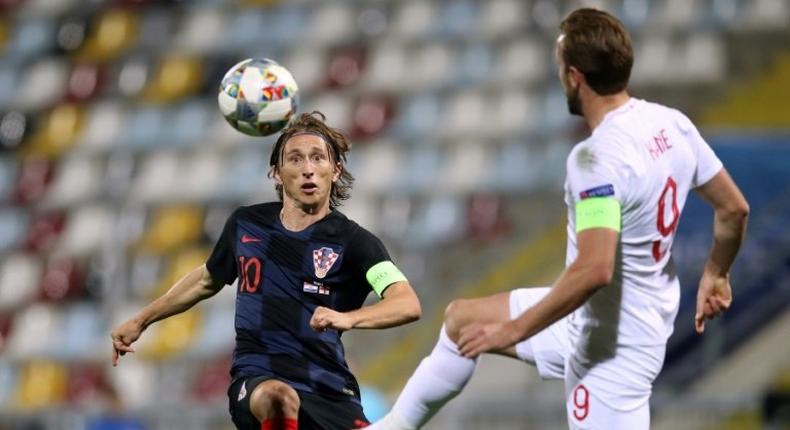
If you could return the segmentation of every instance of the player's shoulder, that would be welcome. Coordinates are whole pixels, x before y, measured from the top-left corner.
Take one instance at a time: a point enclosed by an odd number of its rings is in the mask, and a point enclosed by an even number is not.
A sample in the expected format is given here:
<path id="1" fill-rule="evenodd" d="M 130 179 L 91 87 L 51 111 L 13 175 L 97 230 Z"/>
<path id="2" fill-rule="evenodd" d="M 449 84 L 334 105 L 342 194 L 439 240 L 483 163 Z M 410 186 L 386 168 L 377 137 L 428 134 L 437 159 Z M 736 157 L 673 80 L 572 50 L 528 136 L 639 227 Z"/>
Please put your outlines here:
<path id="1" fill-rule="evenodd" d="M 282 208 L 282 202 L 266 202 L 250 205 L 237 207 L 231 215 L 232 218 L 241 219 L 254 219 L 258 221 L 269 221 L 277 218 Z"/>
<path id="2" fill-rule="evenodd" d="M 682 111 L 678 109 L 658 103 L 649 101 L 642 100 L 643 108 L 648 111 L 650 115 L 664 121 L 672 123 L 679 130 L 684 133 L 688 133 L 696 128 L 690 118 Z"/>
<path id="3" fill-rule="evenodd" d="M 379 241 L 378 237 L 364 227 L 348 217 L 339 210 L 336 209 L 331 212 L 330 218 L 334 221 L 335 227 L 342 231 L 342 234 L 346 235 L 349 242 L 354 242 L 356 243 L 374 241 Z"/>

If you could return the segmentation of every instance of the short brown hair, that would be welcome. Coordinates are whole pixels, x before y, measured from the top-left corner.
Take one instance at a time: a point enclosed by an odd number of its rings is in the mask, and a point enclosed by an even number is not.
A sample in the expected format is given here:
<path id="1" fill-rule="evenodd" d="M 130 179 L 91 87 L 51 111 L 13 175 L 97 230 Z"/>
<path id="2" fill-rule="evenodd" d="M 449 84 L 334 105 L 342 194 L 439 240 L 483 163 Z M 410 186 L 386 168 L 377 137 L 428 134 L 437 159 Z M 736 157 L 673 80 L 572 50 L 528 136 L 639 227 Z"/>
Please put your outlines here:
<path id="1" fill-rule="evenodd" d="M 624 90 L 628 83 L 633 63 L 633 52 L 630 37 L 622 22 L 607 12 L 590 8 L 581 8 L 570 13 L 560 24 L 560 29 L 563 35 L 561 54 L 566 67 L 573 66 L 583 74 L 589 86 L 600 95 L 610 95 Z"/>
<path id="2" fill-rule="evenodd" d="M 283 151 L 288 140 L 295 135 L 305 133 L 315 134 L 323 138 L 329 148 L 330 160 L 338 164 L 341 171 L 338 181 L 333 183 L 330 198 L 330 208 L 335 208 L 341 205 L 343 200 L 350 198 L 350 193 L 354 180 L 353 175 L 346 169 L 347 155 L 352 145 L 339 129 L 329 127 L 325 122 L 326 116 L 317 110 L 312 112 L 301 114 L 284 129 L 272 149 L 270 160 L 270 168 L 269 177 L 273 176 L 283 158 Z M 275 184 L 275 188 L 281 201 L 283 197 L 282 184 Z"/>

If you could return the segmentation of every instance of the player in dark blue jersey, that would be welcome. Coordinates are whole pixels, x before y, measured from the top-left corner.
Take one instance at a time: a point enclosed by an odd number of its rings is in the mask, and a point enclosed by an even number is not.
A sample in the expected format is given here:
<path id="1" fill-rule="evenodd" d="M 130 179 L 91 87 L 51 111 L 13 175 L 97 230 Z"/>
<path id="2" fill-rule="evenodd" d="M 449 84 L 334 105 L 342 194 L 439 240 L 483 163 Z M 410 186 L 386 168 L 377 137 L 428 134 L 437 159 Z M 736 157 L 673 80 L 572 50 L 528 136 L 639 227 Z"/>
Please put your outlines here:
<path id="1" fill-rule="evenodd" d="M 272 150 L 270 175 L 274 180 L 281 201 L 238 208 L 229 218 L 206 264 L 195 269 L 178 282 L 164 295 L 147 306 L 138 315 L 112 330 L 113 366 L 117 364 L 120 355 L 134 351 L 131 345 L 150 324 L 184 311 L 238 279 L 235 317 L 236 341 L 231 372 L 233 380 L 229 389 L 230 410 L 233 421 L 239 429 L 350 429 L 365 425 L 367 421 L 360 405 L 359 387 L 346 362 L 341 337 L 342 333 L 353 328 L 387 328 L 417 320 L 421 313 L 419 301 L 407 280 L 394 264 L 380 240 L 335 209 L 350 193 L 353 177 L 345 168 L 346 157 L 351 145 L 339 131 L 328 127 L 320 113 L 302 115 L 282 133 Z M 362 306 L 371 290 L 382 299 L 372 305 Z"/>

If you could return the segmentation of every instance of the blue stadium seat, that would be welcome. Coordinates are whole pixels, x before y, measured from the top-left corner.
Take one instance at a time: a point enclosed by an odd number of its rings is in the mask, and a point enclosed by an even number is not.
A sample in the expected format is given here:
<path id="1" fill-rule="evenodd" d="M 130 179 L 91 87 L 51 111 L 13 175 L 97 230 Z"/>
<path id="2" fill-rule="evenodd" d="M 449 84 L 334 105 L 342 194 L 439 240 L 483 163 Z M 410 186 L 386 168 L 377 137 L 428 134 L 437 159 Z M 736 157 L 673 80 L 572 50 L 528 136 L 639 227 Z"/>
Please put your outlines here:
<path id="1" fill-rule="evenodd" d="M 413 138 L 426 135 L 436 129 L 436 125 L 440 114 L 440 103 L 439 98 L 434 94 L 428 93 L 426 94 L 419 94 L 415 96 L 402 99 L 402 106 L 400 107 L 398 116 L 395 120 L 393 130 L 395 134 L 403 138 Z"/>
<path id="2" fill-rule="evenodd" d="M 18 172 L 18 165 L 14 160 L 9 157 L 0 157 L 0 203 L 8 202 L 15 185 Z"/>
<path id="3" fill-rule="evenodd" d="M 439 35 L 444 37 L 455 38 L 463 38 L 468 36 L 470 32 L 477 24 L 479 18 L 480 12 L 478 4 L 470 0 L 462 0 L 460 1 L 447 1 L 443 3 L 441 8 L 438 13 L 439 17 Z"/>
<path id="4" fill-rule="evenodd" d="M 67 307 L 64 311 L 62 326 L 62 335 L 58 348 L 53 350 L 54 357 L 60 360 L 89 360 L 95 356 L 95 352 L 106 346 L 106 342 L 108 326 L 101 316 L 100 311 L 93 303 L 76 303 Z"/>
<path id="5" fill-rule="evenodd" d="M 4 208 L 0 210 L 0 251 L 8 251 L 19 247 L 22 243 L 25 237 L 27 231 L 28 221 L 27 211 L 20 208 Z"/>
<path id="6" fill-rule="evenodd" d="M 15 58 L 26 60 L 34 58 L 48 53 L 55 46 L 55 29 L 52 21 L 44 18 L 33 18 L 31 19 L 21 19 L 16 21 L 11 43 L 8 49 L 8 53 L 10 60 Z"/>

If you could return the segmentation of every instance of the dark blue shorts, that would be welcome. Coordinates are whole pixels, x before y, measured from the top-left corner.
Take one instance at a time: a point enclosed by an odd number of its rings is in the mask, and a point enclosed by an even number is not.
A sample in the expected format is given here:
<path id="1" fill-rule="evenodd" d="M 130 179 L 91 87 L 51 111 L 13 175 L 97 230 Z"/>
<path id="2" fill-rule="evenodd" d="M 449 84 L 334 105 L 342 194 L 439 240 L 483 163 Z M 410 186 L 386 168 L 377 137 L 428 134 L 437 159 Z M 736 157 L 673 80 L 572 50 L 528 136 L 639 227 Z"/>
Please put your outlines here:
<path id="1" fill-rule="evenodd" d="M 300 408 L 298 418 L 299 430 L 349 430 L 367 425 L 368 421 L 360 404 L 352 401 L 334 399 L 316 394 L 296 390 L 300 400 Z M 233 381 L 228 391 L 230 415 L 235 426 L 240 430 L 260 430 L 260 423 L 250 410 L 250 398 L 253 391 L 260 383 L 270 379 L 277 379 L 267 376 L 259 376 L 257 377 L 242 377 Z"/>

